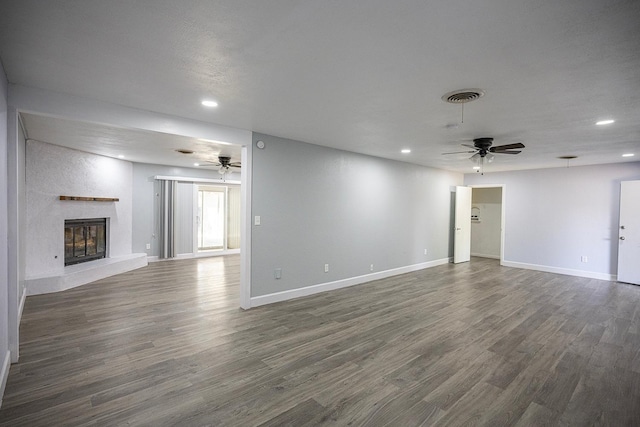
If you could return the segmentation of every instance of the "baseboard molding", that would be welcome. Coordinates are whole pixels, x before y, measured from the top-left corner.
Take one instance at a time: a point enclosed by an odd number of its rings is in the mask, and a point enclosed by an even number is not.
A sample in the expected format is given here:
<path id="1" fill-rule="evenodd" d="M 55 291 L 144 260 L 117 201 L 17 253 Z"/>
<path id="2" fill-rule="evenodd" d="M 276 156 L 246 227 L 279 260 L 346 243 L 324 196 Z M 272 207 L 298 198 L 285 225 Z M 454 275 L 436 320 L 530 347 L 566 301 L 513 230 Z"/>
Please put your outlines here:
<path id="1" fill-rule="evenodd" d="M 147 266 L 147 256 L 143 253 L 101 259 L 85 263 L 65 267 L 61 270 L 39 276 L 27 278 L 25 284 L 27 295 L 35 295 L 44 294 L 62 291 L 86 284 L 115 275 L 143 267 Z"/>
<path id="2" fill-rule="evenodd" d="M 191 253 L 179 254 L 174 257 L 170 258 L 162 258 L 162 259 L 157 256 L 148 256 L 147 258 L 148 262 L 156 262 L 176 260 L 192 259 L 222 256 L 240 254 L 240 249 L 230 249 L 232 250 L 220 251 L 206 251 L 195 253 Z"/>
<path id="3" fill-rule="evenodd" d="M 478 257 L 493 259 L 495 259 L 499 260 L 500 258 L 499 254 L 498 256 L 489 254 L 475 253 L 471 253 L 471 256 Z"/>
<path id="4" fill-rule="evenodd" d="M 526 269 L 558 274 L 588 278 L 609 281 L 615 281 L 617 277 L 616 275 L 579 270 L 569 269 L 550 266 L 532 264 L 509 261 L 505 260 L 502 264 L 502 266 Z"/>
<path id="5" fill-rule="evenodd" d="M 356 285 L 397 275 L 420 270 L 445 264 L 451 262 L 450 257 L 437 260 L 368 274 L 310 286 L 255 297 L 251 297 L 250 302 L 250 307 L 255 307 L 312 295 L 323 292 L 339 289 Z"/>
<path id="6" fill-rule="evenodd" d="M 11 357 L 10 355 L 10 351 L 7 351 L 4 357 L 0 370 L 0 408 L 2 407 L 2 403 L 5 389 L 8 378 L 10 366 L 10 361 Z"/>
<path id="7" fill-rule="evenodd" d="M 18 314 L 18 324 L 20 324 L 21 319 L 25 303 L 27 294 L 27 291 L 26 286 L 23 290 L 23 292 L 20 300 Z"/>

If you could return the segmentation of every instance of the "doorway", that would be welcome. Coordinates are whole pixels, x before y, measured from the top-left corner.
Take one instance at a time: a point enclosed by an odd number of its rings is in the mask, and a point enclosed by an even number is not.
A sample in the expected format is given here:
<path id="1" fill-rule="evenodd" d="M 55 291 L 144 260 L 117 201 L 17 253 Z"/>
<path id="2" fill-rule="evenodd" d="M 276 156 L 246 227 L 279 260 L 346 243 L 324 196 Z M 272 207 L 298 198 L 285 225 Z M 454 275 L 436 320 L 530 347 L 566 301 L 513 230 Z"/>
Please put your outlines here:
<path id="1" fill-rule="evenodd" d="M 240 188 L 236 186 L 225 186 L 197 185 L 197 191 L 195 215 L 195 224 L 196 236 L 195 240 L 196 252 L 236 250 L 240 248 L 240 232 L 241 224 L 240 211 L 241 205 Z"/>
<path id="2" fill-rule="evenodd" d="M 496 259 L 502 260 L 503 246 L 503 235 L 502 231 L 504 226 L 503 191 L 503 186 L 472 186 L 471 215 L 471 256 Z"/>

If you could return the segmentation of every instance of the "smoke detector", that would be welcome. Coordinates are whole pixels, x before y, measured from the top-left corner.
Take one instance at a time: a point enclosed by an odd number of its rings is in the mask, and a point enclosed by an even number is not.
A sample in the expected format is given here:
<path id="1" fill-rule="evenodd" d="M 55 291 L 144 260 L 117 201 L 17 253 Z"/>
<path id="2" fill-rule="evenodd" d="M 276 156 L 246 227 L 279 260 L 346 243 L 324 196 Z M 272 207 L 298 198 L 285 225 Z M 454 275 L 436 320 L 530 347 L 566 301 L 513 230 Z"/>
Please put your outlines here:
<path id="1" fill-rule="evenodd" d="M 463 89 L 450 92 L 443 95 L 441 99 L 446 102 L 456 104 L 461 104 L 469 102 L 474 101 L 484 96 L 485 92 L 480 89 Z"/>

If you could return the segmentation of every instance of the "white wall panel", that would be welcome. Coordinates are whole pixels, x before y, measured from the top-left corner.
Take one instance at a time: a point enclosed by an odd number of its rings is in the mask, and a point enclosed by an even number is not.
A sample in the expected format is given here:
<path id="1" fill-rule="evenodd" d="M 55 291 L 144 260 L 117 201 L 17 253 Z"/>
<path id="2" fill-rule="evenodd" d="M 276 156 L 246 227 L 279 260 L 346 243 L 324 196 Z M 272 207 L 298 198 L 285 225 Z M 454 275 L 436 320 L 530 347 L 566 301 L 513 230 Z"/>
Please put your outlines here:
<path id="1" fill-rule="evenodd" d="M 126 161 L 90 154 L 36 141 L 27 141 L 26 165 L 27 211 L 25 244 L 26 242 L 26 278 L 64 269 L 64 219 L 108 218 L 109 238 L 108 256 L 119 256 L 131 254 L 132 228 L 132 164 Z M 59 195 L 120 198 L 118 202 L 60 201 Z"/>

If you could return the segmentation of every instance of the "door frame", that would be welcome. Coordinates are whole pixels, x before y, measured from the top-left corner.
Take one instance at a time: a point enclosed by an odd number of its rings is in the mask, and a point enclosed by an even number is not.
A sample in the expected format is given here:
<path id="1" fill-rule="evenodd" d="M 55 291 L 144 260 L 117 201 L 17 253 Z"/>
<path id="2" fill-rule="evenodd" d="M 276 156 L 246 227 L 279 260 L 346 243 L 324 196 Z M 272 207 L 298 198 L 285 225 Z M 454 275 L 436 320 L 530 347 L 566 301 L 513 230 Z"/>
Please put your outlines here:
<path id="1" fill-rule="evenodd" d="M 474 188 L 501 188 L 501 225 L 500 248 L 500 265 L 504 266 L 505 240 L 506 212 L 506 184 L 478 184 L 476 185 L 468 185 L 472 190 L 472 192 Z"/>

